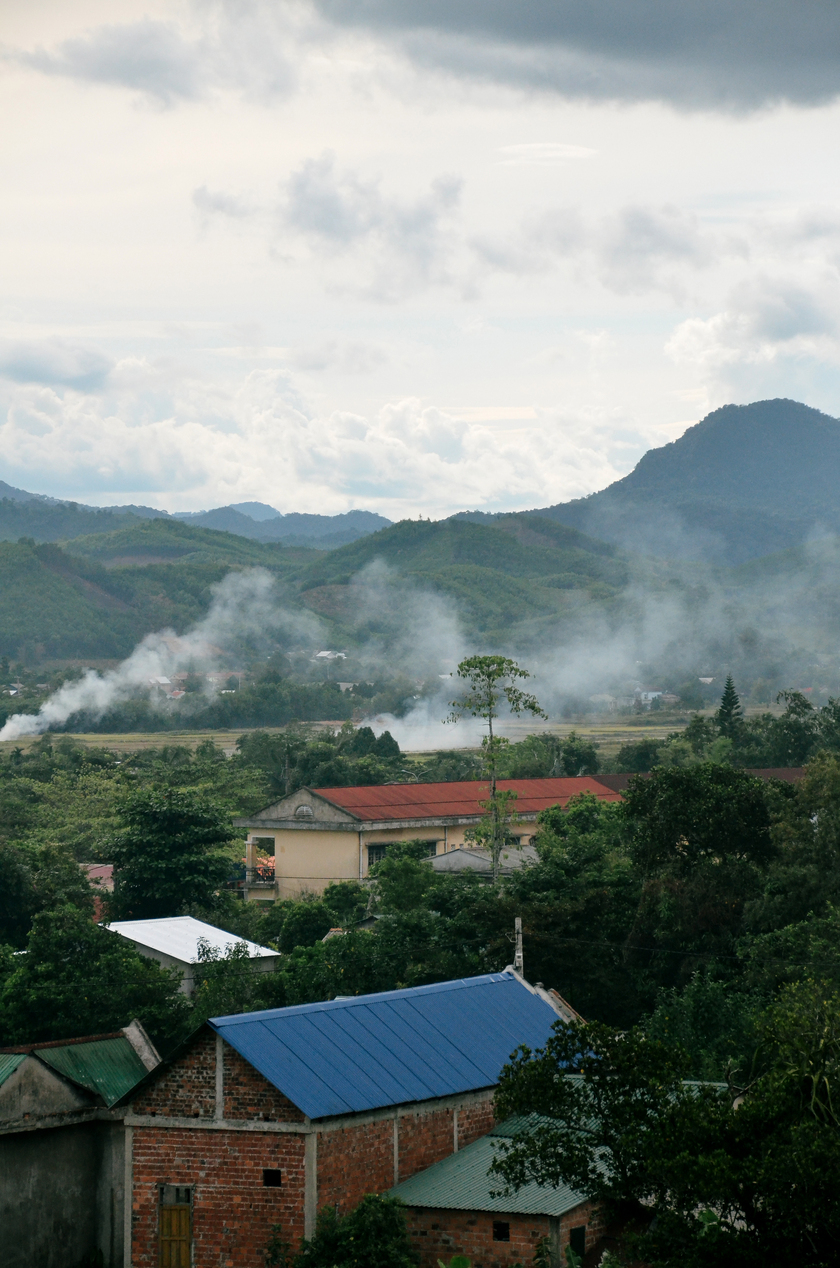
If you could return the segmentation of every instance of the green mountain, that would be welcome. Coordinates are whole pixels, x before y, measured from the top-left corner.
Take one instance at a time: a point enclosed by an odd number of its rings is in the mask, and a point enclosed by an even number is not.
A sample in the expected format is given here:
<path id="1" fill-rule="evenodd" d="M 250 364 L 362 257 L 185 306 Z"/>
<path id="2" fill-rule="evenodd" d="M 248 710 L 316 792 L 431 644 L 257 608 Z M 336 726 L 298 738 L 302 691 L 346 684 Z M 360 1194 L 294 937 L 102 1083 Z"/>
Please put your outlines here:
<path id="1" fill-rule="evenodd" d="M 233 535 L 192 527 L 171 519 L 141 520 L 111 532 L 73 539 L 64 549 L 53 543 L 0 542 L 0 654 L 34 663 L 57 658 L 125 658 L 144 634 L 169 627 L 181 632 L 205 615 L 212 597 L 211 587 L 232 570 L 259 566 L 285 580 L 318 552 L 253 542 Z"/>
<path id="2" fill-rule="evenodd" d="M 647 452 L 629 475 L 591 496 L 533 512 L 634 550 L 665 557 L 737 563 L 791 547 L 821 532 L 840 530 L 840 421 L 800 403 L 779 398 L 743 406 L 728 405 L 714 411 L 675 442 Z"/>

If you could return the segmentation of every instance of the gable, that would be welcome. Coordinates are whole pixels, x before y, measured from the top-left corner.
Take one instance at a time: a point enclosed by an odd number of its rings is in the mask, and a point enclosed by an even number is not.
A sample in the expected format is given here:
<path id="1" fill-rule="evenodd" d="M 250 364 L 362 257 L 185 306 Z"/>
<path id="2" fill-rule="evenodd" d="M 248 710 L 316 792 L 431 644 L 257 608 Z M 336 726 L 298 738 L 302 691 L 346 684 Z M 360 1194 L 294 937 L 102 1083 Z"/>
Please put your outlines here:
<path id="1" fill-rule="evenodd" d="M 264 822 L 267 828 L 279 822 L 287 823 L 291 821 L 297 826 L 304 827 L 318 823 L 342 823 L 355 824 L 359 818 L 349 810 L 334 804 L 329 800 L 307 788 L 300 788 L 295 792 L 263 809 L 250 818 L 241 822 L 257 828 Z"/>
<path id="2" fill-rule="evenodd" d="M 26 1055 L 0 1087 L 0 1123 L 11 1123 L 26 1119 L 35 1120 L 87 1109 L 101 1103 L 96 1095 L 72 1084 L 44 1064 L 36 1056 Z"/>

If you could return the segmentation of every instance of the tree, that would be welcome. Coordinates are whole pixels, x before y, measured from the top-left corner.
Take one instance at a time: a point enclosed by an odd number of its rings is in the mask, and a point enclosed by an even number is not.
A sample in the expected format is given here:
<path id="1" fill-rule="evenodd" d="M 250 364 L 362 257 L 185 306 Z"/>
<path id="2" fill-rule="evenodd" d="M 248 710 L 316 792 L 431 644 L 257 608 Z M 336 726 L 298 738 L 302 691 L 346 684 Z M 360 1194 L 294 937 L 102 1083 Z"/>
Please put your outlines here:
<path id="1" fill-rule="evenodd" d="M 415 1268 L 418 1258 L 411 1246 L 402 1202 L 397 1198 L 386 1195 L 368 1194 L 354 1210 L 341 1217 L 334 1206 L 325 1206 L 319 1213 L 313 1238 L 304 1242 L 301 1250 L 294 1259 L 294 1268 L 385 1268 Z"/>
<path id="2" fill-rule="evenodd" d="M 726 680 L 719 707 L 715 715 L 715 720 L 720 735 L 733 741 L 737 739 L 741 733 L 743 726 L 743 713 L 738 695 L 735 688 L 731 673 Z"/>
<path id="3" fill-rule="evenodd" d="M 456 674 L 468 684 L 462 695 L 450 702 L 451 712 L 446 721 L 455 722 L 466 716 L 481 718 L 487 725 L 487 734 L 481 742 L 490 786 L 489 811 L 491 822 L 489 843 L 492 857 L 494 883 L 498 883 L 500 855 L 505 843 L 509 796 L 500 801 L 497 791 L 497 771 L 499 750 L 507 741 L 494 733 L 494 725 L 503 702 L 513 714 L 527 712 L 534 716 L 548 717 L 534 696 L 521 690 L 516 684 L 531 676 L 513 660 L 497 654 L 466 658 L 459 665 Z"/>
<path id="4" fill-rule="evenodd" d="M 114 891 L 109 906 L 112 917 L 118 919 L 138 919 L 175 915 L 191 904 L 207 908 L 212 906 L 214 894 L 230 873 L 233 858 L 221 850 L 231 839 L 230 819 L 215 804 L 197 794 L 169 788 L 162 791 L 140 790 L 129 796 L 122 806 L 120 818 L 124 828 L 108 843 L 114 867 Z"/>
<path id="5" fill-rule="evenodd" d="M 840 997 L 814 982 L 787 988 L 762 1021 L 759 1046 L 746 1082 L 700 1086 L 686 1083 L 687 1054 L 645 1037 L 636 1029 L 624 1033 L 599 1025 L 557 1025 L 544 1050 L 520 1049 L 502 1075 L 496 1100 L 498 1116 L 540 1114 L 536 1127 L 525 1123 L 493 1167 L 514 1190 L 533 1179 L 548 1185 L 565 1184 L 594 1198 L 614 1217 L 636 1219 L 643 1231 L 633 1249 L 634 1257 L 664 1268 L 765 1268 L 769 1264 L 795 1263 L 803 1268 L 824 1268 L 836 1262 L 840 1243 L 840 1135 L 836 1096 L 840 1062 Z"/>
<path id="6" fill-rule="evenodd" d="M 36 915 L 25 954 L 9 958 L 0 990 L 0 1042 L 7 1044 L 45 1041 L 113 1031 L 138 1017 L 160 1048 L 170 1049 L 185 1031 L 189 1008 L 186 998 L 180 991 L 180 974 L 141 957 L 128 940 L 93 923 L 88 915 L 69 905 Z"/>

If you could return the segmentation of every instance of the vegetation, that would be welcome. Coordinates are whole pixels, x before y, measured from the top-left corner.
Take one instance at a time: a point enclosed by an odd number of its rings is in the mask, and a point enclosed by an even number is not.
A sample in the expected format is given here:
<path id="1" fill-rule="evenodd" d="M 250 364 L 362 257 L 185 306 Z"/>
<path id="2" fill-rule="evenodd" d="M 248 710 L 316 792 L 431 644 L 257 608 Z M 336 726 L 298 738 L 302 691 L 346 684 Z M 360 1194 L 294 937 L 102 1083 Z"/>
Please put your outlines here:
<path id="1" fill-rule="evenodd" d="M 458 665 L 457 675 L 467 684 L 461 696 L 450 702 L 451 713 L 447 721 L 454 722 L 465 716 L 480 718 L 486 723 L 487 733 L 481 742 L 486 774 L 489 784 L 488 800 L 481 803 L 487 812 L 474 836 L 489 847 L 492 861 L 494 883 L 498 881 L 500 856 L 509 835 L 508 828 L 511 821 L 511 803 L 517 798 L 514 791 L 497 789 L 499 752 L 508 744 L 508 740 L 494 732 L 494 723 L 498 721 L 500 707 L 504 705 L 513 714 L 529 713 L 533 716 L 548 717 L 533 695 L 523 692 L 517 683 L 528 678 L 530 674 L 508 658 L 497 655 L 470 657 Z"/>
<path id="2" fill-rule="evenodd" d="M 652 1040 L 637 1028 L 623 1033 L 601 1024 L 556 1026 L 544 1050 L 518 1052 L 503 1074 L 496 1102 L 501 1115 L 540 1116 L 534 1129 L 526 1121 L 494 1168 L 515 1189 L 533 1179 L 548 1185 L 567 1184 L 605 1204 L 609 1215 L 638 1230 L 631 1240 L 634 1257 L 650 1264 L 696 1268 L 711 1263 L 734 1268 L 791 1263 L 822 1268 L 836 1261 L 840 1230 L 840 1203 L 836 1182 L 840 1167 L 840 1123 L 835 1104 L 840 1056 L 840 995 L 822 983 L 807 981 L 785 988 L 760 1018 L 752 1063 L 730 1071 L 727 1084 L 688 1083 L 689 1064 L 685 1052 Z"/>

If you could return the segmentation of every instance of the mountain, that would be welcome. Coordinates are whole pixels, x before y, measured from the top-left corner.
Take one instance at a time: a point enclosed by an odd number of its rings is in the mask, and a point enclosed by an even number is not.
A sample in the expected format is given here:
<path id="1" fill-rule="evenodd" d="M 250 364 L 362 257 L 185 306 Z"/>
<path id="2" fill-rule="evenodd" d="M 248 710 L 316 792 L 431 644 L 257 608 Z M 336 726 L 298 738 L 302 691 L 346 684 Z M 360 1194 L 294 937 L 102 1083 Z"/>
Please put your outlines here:
<path id="1" fill-rule="evenodd" d="M 391 525 L 391 521 L 375 513 L 361 510 L 354 510 L 332 516 L 301 513 L 282 514 L 260 503 L 249 503 L 192 513 L 176 513 L 173 517 L 200 527 L 211 528 L 247 537 L 264 542 L 281 542 L 288 545 L 332 549 L 352 542 Z M 258 516 L 243 510 L 247 506 L 272 510 L 274 514 Z"/>
<path id="2" fill-rule="evenodd" d="M 0 541 L 16 541 L 26 536 L 37 542 L 59 542 L 110 531 L 143 520 L 174 520 L 263 542 L 278 542 L 293 547 L 332 549 L 357 540 L 390 525 L 391 521 L 373 512 L 356 510 L 331 516 L 299 513 L 282 514 L 266 504 L 257 502 L 243 503 L 201 512 L 168 512 L 137 505 L 116 506 L 101 508 L 56 499 L 22 490 L 0 480 Z"/>
<path id="3" fill-rule="evenodd" d="M 714 411 L 674 442 L 646 453 L 630 474 L 591 496 L 531 512 L 642 553 L 677 559 L 703 559 L 734 564 L 795 546 L 823 533 L 840 531 L 840 421 L 796 401 L 777 399 L 742 406 L 728 405 Z"/>

